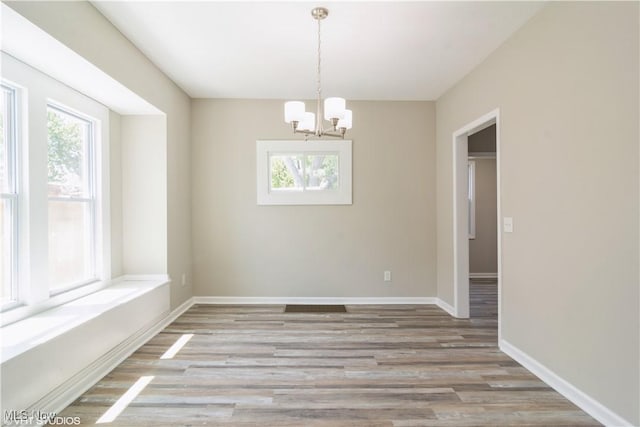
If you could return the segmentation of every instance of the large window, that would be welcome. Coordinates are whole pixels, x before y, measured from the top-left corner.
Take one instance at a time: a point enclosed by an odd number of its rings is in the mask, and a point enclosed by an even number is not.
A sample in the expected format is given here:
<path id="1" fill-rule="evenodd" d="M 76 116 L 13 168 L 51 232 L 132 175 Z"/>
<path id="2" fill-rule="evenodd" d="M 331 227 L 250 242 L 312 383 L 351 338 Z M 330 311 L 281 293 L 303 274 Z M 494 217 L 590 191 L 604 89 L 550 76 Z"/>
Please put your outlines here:
<path id="1" fill-rule="evenodd" d="M 111 278 L 110 259 L 109 108 L 2 52 L 2 88 L 0 112 L 0 298 L 0 326 L 15 322 L 57 305 L 63 304 L 108 286 Z"/>
<path id="2" fill-rule="evenodd" d="M 94 127 L 92 120 L 77 115 L 59 106 L 49 105 L 47 112 L 48 150 L 48 235 L 49 261 L 49 281 L 51 294 L 90 282 L 96 279 L 95 257 L 96 249 L 96 209 Z"/>
<path id="3" fill-rule="evenodd" d="M 15 303 L 18 297 L 17 286 L 17 209 L 18 205 L 16 160 L 17 156 L 17 111 L 16 89 L 2 83 L 2 102 L 0 114 L 0 255 L 1 304 L 3 307 Z"/>

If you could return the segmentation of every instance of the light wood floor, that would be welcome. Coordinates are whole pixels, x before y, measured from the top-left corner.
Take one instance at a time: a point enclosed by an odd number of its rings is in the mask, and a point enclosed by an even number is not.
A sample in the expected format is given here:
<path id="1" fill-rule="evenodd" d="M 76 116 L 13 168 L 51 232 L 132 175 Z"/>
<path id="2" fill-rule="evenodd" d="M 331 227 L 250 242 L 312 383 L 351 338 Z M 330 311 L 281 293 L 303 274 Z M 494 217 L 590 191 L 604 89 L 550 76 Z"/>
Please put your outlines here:
<path id="1" fill-rule="evenodd" d="M 497 279 L 471 279 L 470 282 L 469 296 L 470 302 L 470 318 L 491 318 L 497 321 L 498 311 L 498 302 Z"/>
<path id="2" fill-rule="evenodd" d="M 579 426 L 599 424 L 500 351 L 496 344 L 496 321 L 488 303 L 470 320 L 456 320 L 435 306 L 348 306 L 348 313 L 316 314 L 283 313 L 283 306 L 216 306 L 196 305 L 146 344 L 64 411 L 60 416 L 80 416 L 84 425 L 93 424 L 140 376 L 154 376 L 151 382 L 110 426 L 368 426 L 477 426 L 498 425 Z M 160 360 L 160 356 L 184 334 L 195 334 L 173 359 Z M 471 298 L 475 305 L 492 297 L 489 286 L 477 288 L 471 286 Z"/>

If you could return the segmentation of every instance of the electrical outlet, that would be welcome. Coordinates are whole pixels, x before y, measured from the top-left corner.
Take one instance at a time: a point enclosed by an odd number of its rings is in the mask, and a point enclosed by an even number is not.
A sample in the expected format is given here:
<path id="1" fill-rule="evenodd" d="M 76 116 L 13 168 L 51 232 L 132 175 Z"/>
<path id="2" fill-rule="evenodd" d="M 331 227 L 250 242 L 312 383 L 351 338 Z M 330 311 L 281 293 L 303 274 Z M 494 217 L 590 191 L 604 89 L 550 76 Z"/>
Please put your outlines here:
<path id="1" fill-rule="evenodd" d="M 389 270 L 385 271 L 384 272 L 384 281 L 387 282 L 391 282 L 391 271 L 387 271 Z"/>
<path id="2" fill-rule="evenodd" d="M 182 286 L 186 286 L 186 273 L 183 273 L 182 276 L 181 282 Z"/>

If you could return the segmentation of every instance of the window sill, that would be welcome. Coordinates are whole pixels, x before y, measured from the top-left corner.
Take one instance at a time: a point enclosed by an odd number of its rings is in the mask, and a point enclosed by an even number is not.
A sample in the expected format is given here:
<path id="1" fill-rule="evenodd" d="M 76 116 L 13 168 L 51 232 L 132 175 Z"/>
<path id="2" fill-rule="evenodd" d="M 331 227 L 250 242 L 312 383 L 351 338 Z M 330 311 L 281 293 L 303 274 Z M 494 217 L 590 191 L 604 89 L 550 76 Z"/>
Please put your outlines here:
<path id="1" fill-rule="evenodd" d="M 2 337 L 1 358 L 1 364 L 27 351 L 66 333 L 116 307 L 143 295 L 170 282 L 168 276 L 164 275 L 156 276 L 127 276 L 116 279 L 110 285 L 90 294 L 47 310 L 43 311 L 2 327 L 0 331 Z"/>

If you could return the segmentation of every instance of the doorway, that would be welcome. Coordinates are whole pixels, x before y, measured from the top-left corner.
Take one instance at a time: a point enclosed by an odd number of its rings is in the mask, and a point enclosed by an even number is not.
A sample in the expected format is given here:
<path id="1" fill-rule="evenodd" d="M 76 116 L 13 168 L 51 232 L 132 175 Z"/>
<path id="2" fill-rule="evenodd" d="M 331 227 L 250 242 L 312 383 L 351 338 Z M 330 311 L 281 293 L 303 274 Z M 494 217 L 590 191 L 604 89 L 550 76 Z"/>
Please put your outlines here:
<path id="1" fill-rule="evenodd" d="M 496 125 L 494 124 L 468 136 L 468 189 L 469 201 L 468 205 L 469 225 L 469 279 L 470 318 L 497 319 L 497 190 L 496 167 Z"/>
<path id="2" fill-rule="evenodd" d="M 496 274 L 498 299 L 497 303 L 498 323 L 498 333 L 500 338 L 501 272 L 501 228 L 499 223 L 501 218 L 500 205 L 500 131 L 499 110 L 496 109 L 457 130 L 453 135 L 453 241 L 454 257 L 453 262 L 454 272 L 454 313 L 457 318 L 468 318 L 470 314 L 470 296 L 469 292 L 470 270 L 469 243 L 470 220 L 469 157 L 469 137 L 483 130 L 495 125 L 495 153 L 496 175 L 496 219 L 497 237 Z"/>

